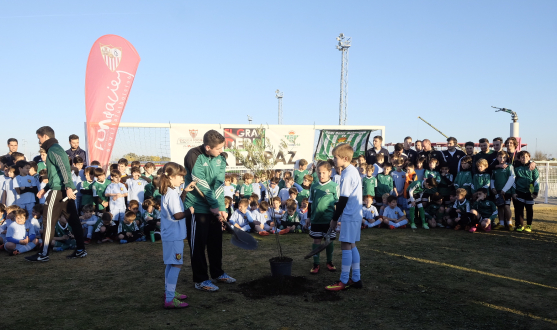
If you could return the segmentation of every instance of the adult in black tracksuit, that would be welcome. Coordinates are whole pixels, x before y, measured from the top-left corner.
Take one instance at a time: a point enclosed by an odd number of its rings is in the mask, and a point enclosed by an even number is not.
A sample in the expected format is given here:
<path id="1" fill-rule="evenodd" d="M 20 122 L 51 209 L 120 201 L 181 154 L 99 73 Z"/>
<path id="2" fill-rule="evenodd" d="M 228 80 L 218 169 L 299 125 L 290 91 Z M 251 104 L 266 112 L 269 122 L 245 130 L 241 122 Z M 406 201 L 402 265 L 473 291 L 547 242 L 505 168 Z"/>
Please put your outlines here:
<path id="1" fill-rule="evenodd" d="M 223 154 L 224 138 L 220 133 L 214 130 L 210 130 L 204 136 L 203 140 L 204 144 L 188 151 L 184 159 L 184 166 L 186 170 L 185 185 L 188 186 L 193 180 L 203 196 L 196 190 L 187 194 L 185 202 L 185 208 L 193 207 L 196 213 L 190 217 L 186 217 L 186 224 L 188 232 L 188 241 L 190 249 L 192 271 L 195 288 L 204 291 L 215 291 L 219 288 L 212 283 L 207 272 L 207 257 L 209 261 L 209 271 L 212 279 L 222 283 L 232 283 L 236 281 L 222 270 L 222 221 L 226 221 L 227 215 L 224 203 L 224 181 L 226 166 L 226 160 Z"/>
<path id="2" fill-rule="evenodd" d="M 82 228 L 77 211 L 75 201 L 76 197 L 74 191 L 76 188 L 72 180 L 71 170 L 67 155 L 55 138 L 55 132 L 48 126 L 43 126 L 36 131 L 40 146 L 47 152 L 46 167 L 49 181 L 45 188 L 38 192 L 37 197 L 42 198 L 46 191 L 50 191 L 45 203 L 43 211 L 44 241 L 43 251 L 31 256 L 25 258 L 30 261 L 49 261 L 49 247 L 54 234 L 55 225 L 63 211 L 69 214 L 68 222 L 72 229 L 76 241 L 77 249 L 71 254 L 66 257 L 70 259 L 86 257 L 87 253 L 84 247 L 84 242 Z"/>
<path id="3" fill-rule="evenodd" d="M 434 158 L 438 160 L 438 164 L 437 169 L 439 170 L 441 166 L 445 165 L 445 160 L 442 152 L 432 149 L 431 143 L 429 139 L 424 139 L 422 143 L 423 145 L 423 150 L 419 153 L 418 158 L 424 157 L 427 159 L 426 160 L 423 165 L 426 170 L 430 170 L 429 165 L 430 160 Z"/>
<path id="4" fill-rule="evenodd" d="M 373 142 L 373 148 L 368 149 L 365 154 L 366 162 L 369 165 L 373 165 L 377 163 L 377 155 L 381 153 L 382 154 L 384 155 L 384 162 L 387 162 L 389 159 L 389 154 L 388 150 L 382 147 L 382 144 L 383 140 L 382 136 L 379 135 L 374 137 Z"/>
<path id="5" fill-rule="evenodd" d="M 459 167 L 460 159 L 467 155 L 461 150 L 456 148 L 458 144 L 456 138 L 450 136 L 447 140 L 447 150 L 442 151 L 445 163 L 449 168 L 449 173 L 456 177 Z"/>

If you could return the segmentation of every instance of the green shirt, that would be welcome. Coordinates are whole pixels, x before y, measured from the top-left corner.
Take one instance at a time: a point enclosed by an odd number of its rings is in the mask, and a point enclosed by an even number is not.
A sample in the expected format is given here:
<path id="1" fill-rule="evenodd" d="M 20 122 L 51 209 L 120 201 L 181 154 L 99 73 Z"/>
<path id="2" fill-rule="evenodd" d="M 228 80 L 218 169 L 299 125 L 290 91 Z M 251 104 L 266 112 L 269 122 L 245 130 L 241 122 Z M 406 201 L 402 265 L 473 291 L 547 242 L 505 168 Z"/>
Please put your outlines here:
<path id="1" fill-rule="evenodd" d="M 241 197 L 249 199 L 253 193 L 253 187 L 250 183 L 249 185 L 245 183 L 238 187 Z"/>
<path id="2" fill-rule="evenodd" d="M 429 218 L 437 217 L 440 209 L 440 207 L 442 207 L 443 206 L 436 203 L 432 202 L 430 202 L 425 211 L 426 211 L 426 216 Z"/>
<path id="3" fill-rule="evenodd" d="M 72 232 L 72 228 L 66 222 L 66 226 L 64 229 L 61 225 L 60 222 L 57 222 L 55 228 L 54 238 L 55 237 L 62 237 L 65 235 L 70 235 Z M 71 239 L 70 237 L 69 239 Z"/>
<path id="4" fill-rule="evenodd" d="M 466 190 L 468 194 L 471 194 L 471 187 L 473 179 L 471 170 L 461 170 L 457 175 L 454 181 L 454 185 L 455 189 L 462 188 Z"/>
<path id="5" fill-rule="evenodd" d="M 210 213 L 210 209 L 219 209 L 221 212 L 226 210 L 224 203 L 224 182 L 226 166 L 226 160 L 222 154 L 215 157 L 206 154 L 205 146 L 201 146 L 189 150 L 184 160 L 184 164 L 187 172 L 185 179 L 185 184 L 186 188 L 193 180 L 197 183 L 197 186 L 204 196 L 203 198 L 195 189 L 186 195 L 185 208 L 194 207 L 196 213 L 205 214 Z"/>
<path id="6" fill-rule="evenodd" d="M 309 199 L 310 192 L 309 189 L 304 189 L 298 193 L 296 200 L 298 201 L 298 205 L 301 206 L 302 201 L 304 198 L 308 198 Z"/>
<path id="7" fill-rule="evenodd" d="M 505 192 L 511 194 L 513 193 L 511 183 L 507 188 L 506 186 L 508 181 L 510 177 L 515 177 L 513 165 L 510 165 L 505 168 L 495 168 L 492 172 L 491 179 L 493 184 L 491 188 L 494 189 L 498 192 L 502 191 L 504 187 L 505 188 Z"/>
<path id="8" fill-rule="evenodd" d="M 492 202 L 488 200 L 480 200 L 482 201 L 477 201 L 472 205 L 472 209 L 474 209 L 478 211 L 482 218 L 488 218 L 492 220 L 493 221 L 497 215 L 498 214 L 497 210 L 497 206 Z"/>
<path id="9" fill-rule="evenodd" d="M 126 221 L 119 221 L 118 232 L 119 233 L 123 233 L 139 231 L 139 229 L 135 221 L 135 220 L 128 224 L 124 222 Z"/>
<path id="10" fill-rule="evenodd" d="M 413 202 L 415 200 L 415 196 L 419 196 L 426 190 L 423 186 L 423 181 L 415 180 L 417 181 L 414 181 L 408 186 L 407 191 L 408 198 L 409 202 Z"/>
<path id="11" fill-rule="evenodd" d="M 361 195 L 365 196 L 369 195 L 374 197 L 375 195 L 375 189 L 377 186 L 377 180 L 374 176 L 369 177 L 365 175 L 362 179 L 362 188 L 363 194 Z"/>
<path id="12" fill-rule="evenodd" d="M 537 168 L 532 171 L 529 169 L 530 163 L 524 165 L 515 168 L 515 182 L 513 186 L 517 192 L 526 193 L 532 192 L 531 191 L 529 186 L 533 185 L 533 193 L 539 193 L 539 172 Z"/>
<path id="13" fill-rule="evenodd" d="M 461 211 L 460 213 L 460 217 L 461 216 L 466 213 L 470 212 L 470 204 L 468 200 L 464 199 L 463 203 L 457 200 L 456 200 L 452 207 L 453 209 L 457 209 Z"/>
<path id="14" fill-rule="evenodd" d="M 311 204 L 311 224 L 328 224 L 333 217 L 335 210 L 335 204 L 338 202 L 340 193 L 340 186 L 331 180 L 324 184 L 317 182 L 310 187 L 310 194 L 309 201 Z"/>
<path id="15" fill-rule="evenodd" d="M 300 185 L 302 185 L 304 178 L 304 176 L 308 174 L 309 172 L 306 170 L 302 171 L 296 170 L 294 170 L 294 181 Z"/>
<path id="16" fill-rule="evenodd" d="M 441 181 L 441 176 L 439 172 L 434 170 L 425 170 L 424 176 L 424 180 L 431 177 L 432 178 L 433 178 L 437 181 L 438 185 Z"/>
<path id="17" fill-rule="evenodd" d="M 98 182 L 100 181 L 95 181 L 92 185 L 93 195 L 94 197 L 98 197 L 103 201 L 107 201 L 110 199 L 104 195 L 107 188 L 111 183 L 112 182 L 106 179 L 103 183 Z M 106 208 L 101 204 L 98 205 L 98 210 L 103 210 Z"/>
<path id="18" fill-rule="evenodd" d="M 472 188 L 472 193 L 476 193 L 478 189 L 483 188 L 487 189 L 488 193 L 486 194 L 489 195 L 490 185 L 491 181 L 490 176 L 489 174 L 484 172 L 485 173 L 477 173 L 474 175 L 471 188 Z"/>
<path id="19" fill-rule="evenodd" d="M 90 182 L 86 181 L 82 181 L 81 184 L 81 189 L 91 191 L 91 195 L 86 194 L 82 194 L 81 200 L 81 204 L 82 206 L 87 205 L 95 205 L 94 200 L 94 198 L 92 194 L 92 189 L 94 182 L 95 181 Z"/>
<path id="20" fill-rule="evenodd" d="M 380 172 L 377 176 L 377 185 L 375 189 L 375 196 L 378 196 L 378 198 L 382 198 L 383 195 L 387 193 L 390 194 L 393 190 L 394 185 L 392 177 L 390 175 L 386 175 Z"/>

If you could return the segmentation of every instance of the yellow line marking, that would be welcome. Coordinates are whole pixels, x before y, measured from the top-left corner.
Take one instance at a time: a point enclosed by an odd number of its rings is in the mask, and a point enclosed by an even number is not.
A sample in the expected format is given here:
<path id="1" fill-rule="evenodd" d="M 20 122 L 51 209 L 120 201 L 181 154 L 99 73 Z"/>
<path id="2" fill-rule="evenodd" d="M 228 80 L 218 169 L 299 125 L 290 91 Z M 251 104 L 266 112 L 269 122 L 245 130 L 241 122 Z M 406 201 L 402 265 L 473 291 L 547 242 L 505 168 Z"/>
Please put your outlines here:
<path id="1" fill-rule="evenodd" d="M 425 259 L 417 258 L 404 255 L 393 253 L 372 249 L 374 251 L 386 254 L 391 256 L 402 257 L 411 260 L 434 265 L 447 267 L 460 270 L 499 278 L 518 282 L 542 287 L 557 290 L 557 287 L 542 284 L 524 280 L 496 274 L 491 273 L 473 269 L 455 265 L 439 262 L 429 260 Z"/>
<path id="2" fill-rule="evenodd" d="M 494 305 L 484 302 L 473 301 L 473 303 L 477 304 L 494 309 L 501 311 L 512 313 L 520 316 L 529 317 L 533 319 L 547 322 L 555 324 L 557 324 L 557 320 L 555 320 L 538 316 L 531 314 L 508 308 Z"/>

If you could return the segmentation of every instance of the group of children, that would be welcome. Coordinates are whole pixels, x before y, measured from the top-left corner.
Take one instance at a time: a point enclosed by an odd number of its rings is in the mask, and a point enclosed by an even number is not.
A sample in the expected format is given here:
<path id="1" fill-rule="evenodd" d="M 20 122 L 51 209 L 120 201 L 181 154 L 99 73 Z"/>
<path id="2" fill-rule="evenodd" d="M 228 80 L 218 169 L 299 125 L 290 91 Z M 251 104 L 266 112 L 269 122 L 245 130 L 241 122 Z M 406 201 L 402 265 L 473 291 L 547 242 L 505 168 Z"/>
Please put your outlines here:
<path id="1" fill-rule="evenodd" d="M 81 156 L 70 160 L 72 167 L 72 179 L 76 187 L 76 205 L 80 213 L 80 221 L 86 235 L 85 244 L 95 241 L 99 243 L 117 241 L 122 244 L 137 241 L 154 241 L 160 239 L 160 194 L 158 188 L 159 180 L 156 176 L 156 166 L 152 163 L 147 163 L 141 168 L 139 162 L 132 162 L 130 169 L 126 159 L 122 159 L 116 164 L 111 165 L 108 175 L 96 160 L 88 167 L 84 168 Z M 41 248 L 43 234 L 42 213 L 46 196 L 40 199 L 36 198 L 36 194 L 49 182 L 45 166 L 46 153 L 41 148 L 42 163 L 27 162 L 22 154 L 12 155 L 15 165 L 8 166 L 6 157 L 0 157 L 0 250 L 6 250 L 11 256 Z M 61 251 L 75 248 L 76 243 L 67 220 L 69 215 L 63 212 L 55 226 L 55 233 L 51 245 L 54 251 Z"/>
<path id="2" fill-rule="evenodd" d="M 412 229 L 416 229 L 419 223 L 423 229 L 436 228 L 451 228 L 473 232 L 480 229 L 488 232 L 493 229 L 503 229 L 530 232 L 533 218 L 533 204 L 539 190 L 539 173 L 537 169 L 530 170 L 530 155 L 528 151 L 517 152 L 513 160 L 506 151 L 501 150 L 497 154 L 497 163 L 488 164 L 488 160 L 480 158 L 473 165 L 473 157 L 467 156 L 461 158 L 457 176 L 450 175 L 448 165 L 439 163 L 434 157 L 428 161 L 428 170 L 424 169 L 425 159 L 418 159 L 415 164 L 396 157 L 391 159 L 391 163 L 384 163 L 382 157 L 378 155 L 378 163 L 373 166 L 363 164 L 364 158 L 359 158 L 364 199 L 362 229 L 374 227 L 387 226 L 392 229 L 397 228 L 405 228 L 408 223 Z M 517 227 L 513 227 L 510 208 L 511 200 L 514 204 Z M 524 225 L 524 208 L 527 212 L 527 224 Z"/>

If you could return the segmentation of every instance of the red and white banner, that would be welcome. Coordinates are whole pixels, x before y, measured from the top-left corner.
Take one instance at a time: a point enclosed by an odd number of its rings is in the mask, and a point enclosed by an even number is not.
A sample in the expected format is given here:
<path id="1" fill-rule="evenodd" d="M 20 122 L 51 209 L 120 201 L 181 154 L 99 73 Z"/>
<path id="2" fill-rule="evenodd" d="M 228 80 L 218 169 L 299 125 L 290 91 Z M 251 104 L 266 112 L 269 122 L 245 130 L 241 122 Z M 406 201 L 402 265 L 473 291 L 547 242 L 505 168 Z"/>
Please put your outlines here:
<path id="1" fill-rule="evenodd" d="M 88 152 L 89 161 L 98 160 L 104 168 L 109 162 L 123 111 L 127 102 L 140 60 L 139 56 L 132 44 L 122 37 L 114 35 L 105 35 L 96 40 L 90 52 L 87 64 L 85 88 L 86 116 Z"/>

